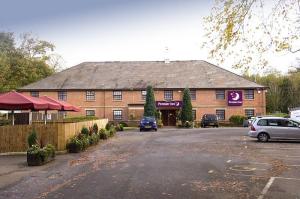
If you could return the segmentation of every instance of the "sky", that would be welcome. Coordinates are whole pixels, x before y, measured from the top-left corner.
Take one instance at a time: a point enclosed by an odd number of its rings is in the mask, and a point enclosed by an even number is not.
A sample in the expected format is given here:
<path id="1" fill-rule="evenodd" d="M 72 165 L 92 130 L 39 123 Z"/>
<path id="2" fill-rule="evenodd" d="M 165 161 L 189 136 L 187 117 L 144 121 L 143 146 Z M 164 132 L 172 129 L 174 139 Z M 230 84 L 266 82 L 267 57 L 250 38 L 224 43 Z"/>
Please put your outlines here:
<path id="1" fill-rule="evenodd" d="M 85 61 L 123 61 L 154 60 L 163 60 L 168 57 L 171 60 L 205 60 L 215 64 L 214 59 L 209 59 L 207 50 L 200 48 L 204 39 L 203 22 L 203 17 L 209 15 L 213 2 L 208 0 L 100 0 L 53 0 L 49 1 L 31 0 L 1 0 L 0 15 L 0 31 L 9 31 L 18 34 L 26 32 L 30 32 L 41 39 L 52 42 L 56 47 L 55 52 L 61 55 L 64 60 L 64 67 L 67 68 Z M 281 56 L 273 58 L 273 66 L 280 65 L 279 70 L 286 71 L 287 67 L 293 62 L 294 57 Z M 223 67 L 232 71 L 230 64 L 224 64 Z M 168 50 L 166 53 L 166 46 Z"/>

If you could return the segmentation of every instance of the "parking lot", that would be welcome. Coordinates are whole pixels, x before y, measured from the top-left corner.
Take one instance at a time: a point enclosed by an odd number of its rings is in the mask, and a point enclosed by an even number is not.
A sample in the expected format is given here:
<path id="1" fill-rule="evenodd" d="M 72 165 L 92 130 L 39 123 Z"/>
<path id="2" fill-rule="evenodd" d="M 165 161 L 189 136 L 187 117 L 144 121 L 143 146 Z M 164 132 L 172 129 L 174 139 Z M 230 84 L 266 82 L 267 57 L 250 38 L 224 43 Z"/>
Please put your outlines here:
<path id="1" fill-rule="evenodd" d="M 119 133 L 115 138 L 92 148 L 82 154 L 68 154 L 58 156 L 56 161 L 44 168 L 21 178 L 14 182 L 0 188 L 0 198 L 261 198 L 300 198 L 300 141 L 273 141 L 266 143 L 260 143 L 255 140 L 246 136 L 248 128 L 231 128 L 179 129 L 173 129 L 161 129 L 157 132 L 148 132 L 128 131 Z M 13 172 L 6 175 L 0 175 L 0 179 L 9 177 Z M 5 157 L 0 157 L 0 167 L 3 161 Z"/>

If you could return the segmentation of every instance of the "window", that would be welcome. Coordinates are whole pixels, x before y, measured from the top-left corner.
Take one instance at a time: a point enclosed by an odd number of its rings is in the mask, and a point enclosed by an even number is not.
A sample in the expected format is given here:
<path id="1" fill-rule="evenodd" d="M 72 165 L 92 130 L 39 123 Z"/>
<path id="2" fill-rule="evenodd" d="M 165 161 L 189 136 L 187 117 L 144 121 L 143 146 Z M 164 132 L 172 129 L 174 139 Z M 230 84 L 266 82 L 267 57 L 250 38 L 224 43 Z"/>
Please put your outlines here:
<path id="1" fill-rule="evenodd" d="M 95 116 L 95 110 L 86 110 L 86 116 Z"/>
<path id="2" fill-rule="evenodd" d="M 262 119 L 258 121 L 257 124 L 259 126 L 267 126 L 267 122 L 268 123 L 266 119 Z M 253 121 L 252 123 L 254 123 Z"/>
<path id="3" fill-rule="evenodd" d="M 58 91 L 58 100 L 63 101 L 67 101 L 67 92 L 65 91 Z"/>
<path id="4" fill-rule="evenodd" d="M 192 114 L 194 122 L 196 119 L 196 110 L 192 110 Z"/>
<path id="5" fill-rule="evenodd" d="M 95 101 L 95 91 L 86 91 L 86 101 Z"/>
<path id="6" fill-rule="evenodd" d="M 113 91 L 113 100 L 122 100 L 122 91 Z"/>
<path id="7" fill-rule="evenodd" d="M 225 110 L 216 110 L 216 113 L 218 120 L 225 120 Z"/>
<path id="8" fill-rule="evenodd" d="M 114 110 L 113 113 L 113 119 L 116 120 L 122 120 L 122 110 Z"/>
<path id="9" fill-rule="evenodd" d="M 245 99 L 254 99 L 254 90 L 253 89 L 249 89 L 244 91 L 245 92 L 244 96 L 245 94 Z"/>
<path id="10" fill-rule="evenodd" d="M 147 91 L 143 90 L 145 91 L 141 91 L 141 96 L 142 100 L 146 100 Z"/>
<path id="11" fill-rule="evenodd" d="M 216 90 L 216 99 L 222 100 L 225 99 L 225 90 Z"/>
<path id="12" fill-rule="evenodd" d="M 254 115 L 254 109 L 245 109 L 245 116 L 249 118 L 249 117 L 253 117 Z"/>
<path id="13" fill-rule="evenodd" d="M 39 97 L 39 92 L 37 91 L 31 91 L 30 93 L 31 97 Z"/>
<path id="14" fill-rule="evenodd" d="M 173 100 L 173 91 L 169 90 L 165 90 L 164 93 L 164 99 L 167 100 Z"/>
<path id="15" fill-rule="evenodd" d="M 191 101 L 192 100 L 196 100 L 196 90 L 190 90 Z"/>

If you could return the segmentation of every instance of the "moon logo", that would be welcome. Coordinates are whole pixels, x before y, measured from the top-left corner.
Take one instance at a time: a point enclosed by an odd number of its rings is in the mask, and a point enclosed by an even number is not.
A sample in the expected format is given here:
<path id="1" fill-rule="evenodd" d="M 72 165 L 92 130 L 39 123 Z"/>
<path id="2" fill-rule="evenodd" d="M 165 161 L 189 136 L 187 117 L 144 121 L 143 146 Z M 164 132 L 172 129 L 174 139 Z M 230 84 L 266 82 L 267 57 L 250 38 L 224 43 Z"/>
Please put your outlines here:
<path id="1" fill-rule="evenodd" d="M 235 92 L 233 93 L 232 94 L 232 100 L 236 101 L 239 100 L 240 96 L 239 93 Z"/>

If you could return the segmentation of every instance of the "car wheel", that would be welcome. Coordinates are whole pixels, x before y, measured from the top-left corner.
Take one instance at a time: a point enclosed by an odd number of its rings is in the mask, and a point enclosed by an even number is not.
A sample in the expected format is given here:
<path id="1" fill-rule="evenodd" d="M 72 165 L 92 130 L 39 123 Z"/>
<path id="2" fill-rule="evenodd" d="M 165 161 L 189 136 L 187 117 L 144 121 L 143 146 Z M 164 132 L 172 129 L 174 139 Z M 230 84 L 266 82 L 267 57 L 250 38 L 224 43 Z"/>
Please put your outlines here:
<path id="1" fill-rule="evenodd" d="M 156 127 L 154 130 L 157 131 Z"/>
<path id="2" fill-rule="evenodd" d="M 267 133 L 260 133 L 257 138 L 258 138 L 258 141 L 263 142 L 267 142 L 269 139 L 269 137 Z"/>
<path id="3" fill-rule="evenodd" d="M 142 132 L 144 130 L 140 128 L 140 132 Z"/>

